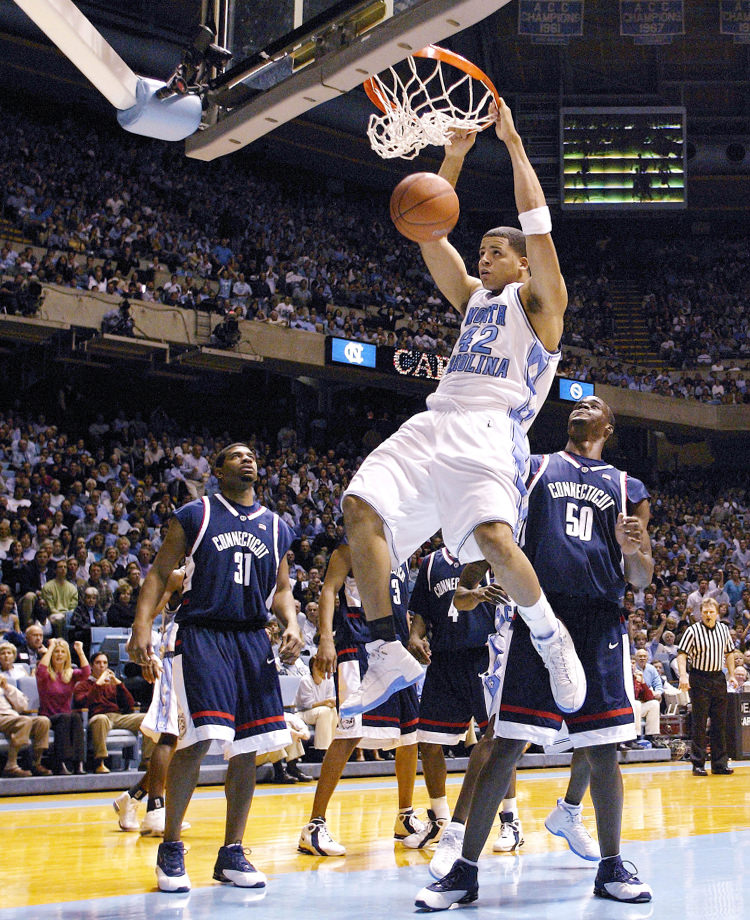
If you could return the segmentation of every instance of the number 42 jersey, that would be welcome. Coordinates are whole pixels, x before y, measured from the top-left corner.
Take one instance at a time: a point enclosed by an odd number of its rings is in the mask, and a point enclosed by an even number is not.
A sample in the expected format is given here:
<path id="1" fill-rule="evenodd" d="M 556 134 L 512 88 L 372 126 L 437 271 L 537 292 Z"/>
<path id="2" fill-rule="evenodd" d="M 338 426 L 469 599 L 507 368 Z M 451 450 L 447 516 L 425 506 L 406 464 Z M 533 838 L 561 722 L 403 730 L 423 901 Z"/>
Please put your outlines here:
<path id="1" fill-rule="evenodd" d="M 650 496 L 641 481 L 603 461 L 582 457 L 565 451 L 548 455 L 532 455 L 528 484 L 528 516 L 521 538 L 521 543 L 536 572 L 545 593 L 606 599 L 618 604 L 624 593 L 625 587 L 623 554 L 615 536 L 615 526 L 619 514 Z"/>

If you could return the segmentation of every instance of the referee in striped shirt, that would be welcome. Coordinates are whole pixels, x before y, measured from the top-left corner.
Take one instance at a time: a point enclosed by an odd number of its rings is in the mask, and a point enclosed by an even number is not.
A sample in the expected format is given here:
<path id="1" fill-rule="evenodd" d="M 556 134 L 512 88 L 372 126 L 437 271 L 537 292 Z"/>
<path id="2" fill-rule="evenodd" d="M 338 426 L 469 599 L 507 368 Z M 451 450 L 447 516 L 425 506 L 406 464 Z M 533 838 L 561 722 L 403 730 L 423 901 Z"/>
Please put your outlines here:
<path id="1" fill-rule="evenodd" d="M 719 608 L 715 598 L 705 598 L 700 606 L 701 620 L 692 624 L 683 634 L 678 648 L 679 690 L 689 690 L 692 707 L 692 751 L 693 775 L 706 776 L 706 726 L 709 715 L 711 722 L 711 765 L 713 774 L 729 775 L 734 772 L 728 765 L 726 737 L 727 705 L 727 682 L 722 668 L 726 665 L 730 682 L 736 684 L 734 676 L 734 646 L 727 625 L 718 621 Z M 689 682 L 687 670 L 688 660 L 690 664 Z"/>

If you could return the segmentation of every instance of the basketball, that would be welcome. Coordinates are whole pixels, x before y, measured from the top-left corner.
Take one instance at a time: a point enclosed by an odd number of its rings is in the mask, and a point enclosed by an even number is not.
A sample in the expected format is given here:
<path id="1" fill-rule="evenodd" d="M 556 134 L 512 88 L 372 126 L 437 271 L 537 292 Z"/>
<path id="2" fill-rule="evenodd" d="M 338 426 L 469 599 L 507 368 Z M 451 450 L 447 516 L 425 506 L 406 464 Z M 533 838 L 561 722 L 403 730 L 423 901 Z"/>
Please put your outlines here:
<path id="1" fill-rule="evenodd" d="M 397 230 L 407 238 L 418 243 L 434 241 L 446 236 L 456 225 L 460 212 L 458 196 L 449 182 L 436 174 L 425 172 L 410 174 L 400 182 L 393 191 L 390 202 L 390 216 Z"/>

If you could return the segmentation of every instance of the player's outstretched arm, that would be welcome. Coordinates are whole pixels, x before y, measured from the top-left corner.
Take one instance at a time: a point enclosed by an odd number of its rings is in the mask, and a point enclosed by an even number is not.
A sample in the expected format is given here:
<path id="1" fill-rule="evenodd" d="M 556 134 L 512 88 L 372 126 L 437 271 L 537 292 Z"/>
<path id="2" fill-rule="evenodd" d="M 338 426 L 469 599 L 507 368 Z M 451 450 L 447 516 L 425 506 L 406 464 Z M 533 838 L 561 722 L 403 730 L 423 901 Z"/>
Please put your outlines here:
<path id="1" fill-rule="evenodd" d="M 439 290 L 459 314 L 463 315 L 470 296 L 481 284 L 479 279 L 469 275 L 461 256 L 446 237 L 419 245 L 426 265 Z M 455 188 L 462 169 L 465 156 L 473 146 L 476 138 L 476 133 L 457 130 L 444 148 L 444 159 L 438 174 L 449 182 Z"/>
<path id="2" fill-rule="evenodd" d="M 427 625 L 421 615 L 417 613 L 412 613 L 408 645 L 408 650 L 420 663 L 429 665 L 431 658 L 431 653 L 429 641 L 427 637 Z"/>
<path id="3" fill-rule="evenodd" d="M 515 127 L 510 110 L 502 99 L 494 109 L 496 135 L 506 144 L 513 170 L 515 200 L 522 229 L 526 237 L 527 255 L 531 277 L 521 289 L 520 296 L 537 334 L 549 350 L 557 349 L 562 333 L 564 312 L 567 306 L 567 292 L 551 234 L 551 223 L 543 190 L 534 169 L 529 160 L 521 138 Z"/>
<path id="4" fill-rule="evenodd" d="M 318 601 L 318 622 L 319 640 L 317 657 L 325 671 L 327 677 L 331 677 L 337 669 L 337 658 L 334 645 L 333 630 L 333 619 L 337 595 L 351 569 L 351 552 L 347 544 L 341 544 L 331 554 Z"/>
<path id="5" fill-rule="evenodd" d="M 627 515 L 619 513 L 615 529 L 615 536 L 622 549 L 624 559 L 625 577 L 629 584 L 639 588 L 649 585 L 653 576 L 654 566 L 650 538 L 648 534 L 648 523 L 650 516 L 649 502 L 644 498 Z"/>
<path id="6" fill-rule="evenodd" d="M 465 611 L 474 609 L 480 604 L 486 602 L 495 604 L 508 602 L 507 596 L 501 587 L 497 584 L 479 586 L 490 566 L 484 559 L 477 562 L 470 563 L 464 568 L 459 579 L 459 583 L 455 592 L 453 602 L 456 609 Z"/>
<path id="7" fill-rule="evenodd" d="M 180 563 L 186 552 L 186 538 L 184 530 L 174 516 L 170 521 L 168 532 L 151 568 L 145 578 L 139 594 L 136 612 L 131 635 L 127 645 L 127 650 L 131 659 L 140 665 L 147 665 L 154 653 L 151 640 L 151 628 L 156 609 L 165 591 L 170 575 Z"/>
<path id="8" fill-rule="evenodd" d="M 283 662 L 291 664 L 298 658 L 304 646 L 300 633 L 296 612 L 296 608 L 291 586 L 287 558 L 283 555 L 277 572 L 276 589 L 271 606 L 273 613 L 282 625 L 283 629 L 279 651 L 279 657 Z"/>

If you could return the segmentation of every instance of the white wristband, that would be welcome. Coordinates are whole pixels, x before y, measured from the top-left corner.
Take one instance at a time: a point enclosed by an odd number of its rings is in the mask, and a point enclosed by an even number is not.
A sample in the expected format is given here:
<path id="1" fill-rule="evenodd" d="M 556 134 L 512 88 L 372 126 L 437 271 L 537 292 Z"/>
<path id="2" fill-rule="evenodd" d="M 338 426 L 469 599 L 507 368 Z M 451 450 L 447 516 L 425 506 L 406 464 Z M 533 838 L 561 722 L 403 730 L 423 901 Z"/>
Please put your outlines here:
<path id="1" fill-rule="evenodd" d="M 548 206 L 542 206 L 520 214 L 518 215 L 520 224 L 524 235 L 541 235 L 550 233 L 552 228 L 550 212 Z"/>

